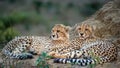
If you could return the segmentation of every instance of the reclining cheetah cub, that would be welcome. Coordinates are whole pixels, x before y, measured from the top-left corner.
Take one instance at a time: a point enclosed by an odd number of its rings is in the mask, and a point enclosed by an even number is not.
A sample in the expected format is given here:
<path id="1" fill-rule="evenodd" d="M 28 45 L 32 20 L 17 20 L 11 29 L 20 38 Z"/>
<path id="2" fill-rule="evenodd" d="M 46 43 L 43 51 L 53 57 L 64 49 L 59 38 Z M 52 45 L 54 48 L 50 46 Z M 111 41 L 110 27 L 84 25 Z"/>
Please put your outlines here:
<path id="1" fill-rule="evenodd" d="M 74 32 L 76 32 L 76 33 L 74 33 L 75 36 L 74 36 L 74 38 L 70 40 L 70 45 L 73 48 L 77 50 L 79 50 L 81 48 L 84 41 L 90 41 L 90 40 L 92 41 L 95 40 L 96 37 L 93 35 L 93 28 L 91 28 L 92 27 L 86 24 L 77 24 L 74 26 L 75 28 L 73 29 Z M 81 25 L 80 27 L 79 25 Z M 77 33 L 77 34 L 76 34 Z"/>
<path id="2" fill-rule="evenodd" d="M 46 46 L 48 46 L 50 42 L 51 41 L 49 37 L 39 36 L 19 36 L 21 37 L 16 37 L 12 40 L 6 44 L 6 45 L 2 50 L 2 54 L 10 58 L 18 59 L 22 59 L 20 60 L 24 59 L 28 59 L 33 58 L 33 55 L 36 54 L 40 54 L 40 52 L 44 50 Z"/>
<path id="3" fill-rule="evenodd" d="M 68 28 L 65 26 L 61 24 L 56 24 L 53 28 L 51 34 L 51 38 L 42 36 L 27 36 L 15 37 L 14 39 L 7 43 L 7 45 L 2 49 L 2 53 L 7 56 L 11 58 L 20 59 L 24 59 L 33 58 L 33 54 L 41 54 L 41 52 L 45 51 L 49 52 L 51 51 L 47 51 L 53 49 L 54 46 L 54 50 L 56 46 L 56 49 L 58 45 L 59 47 L 59 44 L 64 44 L 62 43 L 67 44 L 68 44 L 69 35 L 68 32 Z M 54 44 L 55 46 L 52 45 Z"/>
<path id="4" fill-rule="evenodd" d="M 49 44 L 46 45 L 48 46 L 46 46 L 42 49 L 42 53 L 44 50 L 44 52 L 49 53 L 47 54 L 53 57 L 60 58 L 62 57 L 57 54 L 58 52 L 60 53 L 64 52 L 63 48 L 67 46 L 69 46 L 69 33 L 70 27 L 68 26 L 66 26 L 62 24 L 57 24 L 52 28 L 51 33 Z M 41 53 L 41 46 L 34 46 L 31 48 L 35 49 L 35 53 L 37 50 L 38 55 L 39 54 Z M 56 54 L 54 54 L 55 52 Z"/>
<path id="5" fill-rule="evenodd" d="M 93 34 L 92 26 L 91 26 L 87 24 L 81 24 L 83 25 L 79 25 L 75 28 L 78 30 L 79 37 L 84 39 L 83 43 L 82 44 L 80 49 L 78 50 L 72 51 L 68 53 L 64 54 L 64 59 L 60 58 L 58 58 L 54 59 L 54 62 L 57 63 L 72 63 L 77 64 L 81 66 L 85 66 L 87 65 L 96 63 L 101 64 L 106 62 L 110 62 L 116 59 L 117 55 L 117 50 L 115 45 L 111 42 L 107 40 L 102 39 L 98 39 L 93 36 Z M 87 39 L 87 37 L 91 37 L 91 39 Z M 93 58 L 93 56 L 97 57 L 97 58 Z M 88 35 L 84 35 L 87 33 Z M 88 34 L 90 33 L 92 33 L 92 34 Z M 100 59 L 97 59 L 98 57 Z M 89 36 L 90 35 L 92 36 Z"/>
<path id="6" fill-rule="evenodd" d="M 49 48 L 48 46 L 47 51 L 48 55 L 49 55 L 55 58 L 62 58 L 61 54 L 64 53 L 68 52 L 67 51 L 67 47 L 69 47 L 70 43 L 69 39 L 69 35 L 70 27 L 68 26 L 60 25 L 62 24 L 57 24 L 54 28 L 53 27 L 51 31 L 52 33 L 51 37 L 52 41 L 50 43 Z M 66 50 L 63 49 L 66 48 Z"/>

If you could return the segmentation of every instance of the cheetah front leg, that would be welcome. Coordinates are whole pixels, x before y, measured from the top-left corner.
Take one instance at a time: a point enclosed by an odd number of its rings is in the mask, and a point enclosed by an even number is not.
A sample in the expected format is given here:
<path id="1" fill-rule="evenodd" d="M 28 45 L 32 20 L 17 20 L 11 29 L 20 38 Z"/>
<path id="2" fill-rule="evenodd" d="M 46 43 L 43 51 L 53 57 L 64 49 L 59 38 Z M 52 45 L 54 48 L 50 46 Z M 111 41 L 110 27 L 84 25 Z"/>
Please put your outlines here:
<path id="1" fill-rule="evenodd" d="M 68 53 L 64 53 L 62 54 L 55 52 L 51 52 L 47 54 L 51 56 L 54 58 L 81 58 L 83 54 L 83 51 L 79 50 L 76 50 Z"/>
<path id="2" fill-rule="evenodd" d="M 52 52 L 48 53 L 48 55 L 53 57 L 54 58 L 66 58 L 68 56 L 65 54 L 60 54 L 56 52 Z"/>
<path id="3" fill-rule="evenodd" d="M 83 55 L 83 51 L 79 50 L 74 50 L 76 51 L 72 51 L 67 53 L 61 54 L 57 54 L 64 58 L 81 58 Z"/>

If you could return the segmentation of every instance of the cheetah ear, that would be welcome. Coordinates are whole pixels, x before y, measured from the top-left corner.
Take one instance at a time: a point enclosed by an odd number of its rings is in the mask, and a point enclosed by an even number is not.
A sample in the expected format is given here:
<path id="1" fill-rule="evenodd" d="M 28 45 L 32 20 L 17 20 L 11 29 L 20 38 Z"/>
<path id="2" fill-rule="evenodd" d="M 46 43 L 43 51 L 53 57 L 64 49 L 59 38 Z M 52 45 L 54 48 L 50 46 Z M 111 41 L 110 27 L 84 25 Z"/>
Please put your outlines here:
<path id="1" fill-rule="evenodd" d="M 59 26 L 64 27 L 64 25 L 62 24 L 55 24 L 55 26 Z"/>
<path id="2" fill-rule="evenodd" d="M 69 32 L 72 28 L 69 26 L 65 26 L 66 32 Z"/>
<path id="3" fill-rule="evenodd" d="M 93 25 L 87 24 L 84 25 L 92 31 L 94 31 L 94 29 L 95 29 Z"/>
<path id="4" fill-rule="evenodd" d="M 76 32 L 78 28 L 78 26 L 77 28 L 78 24 L 75 24 L 74 29 Z"/>
<path id="5" fill-rule="evenodd" d="M 78 23 L 74 25 L 73 30 L 77 31 L 78 27 L 79 26 L 83 23 Z"/>

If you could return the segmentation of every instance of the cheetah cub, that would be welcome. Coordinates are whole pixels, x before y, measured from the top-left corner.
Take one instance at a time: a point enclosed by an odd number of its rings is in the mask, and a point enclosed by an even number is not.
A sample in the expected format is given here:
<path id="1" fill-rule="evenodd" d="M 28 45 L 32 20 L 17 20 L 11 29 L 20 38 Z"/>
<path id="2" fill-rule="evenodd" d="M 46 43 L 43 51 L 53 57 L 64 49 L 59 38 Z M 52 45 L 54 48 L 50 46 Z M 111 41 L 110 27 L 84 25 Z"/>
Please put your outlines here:
<path id="1" fill-rule="evenodd" d="M 70 40 L 70 46 L 74 49 L 79 50 L 81 48 L 84 41 L 90 41 L 91 40 L 92 41 L 96 39 L 96 38 L 93 34 L 93 29 L 90 25 L 84 24 L 77 24 L 73 27 L 73 31 L 77 33 L 72 33 L 74 34 L 74 38 Z M 80 25 L 80 26 L 79 27 L 79 25 Z"/>
<path id="2" fill-rule="evenodd" d="M 66 53 L 67 51 L 67 47 L 70 45 L 69 36 L 69 32 L 71 28 L 68 26 L 66 26 L 61 24 L 57 24 L 52 28 L 51 33 L 52 31 L 51 36 L 52 42 L 51 40 L 50 44 L 48 48 L 48 52 L 47 50 L 48 55 L 49 55 L 55 58 L 60 58 L 64 57 L 60 55 L 63 53 Z M 66 50 L 64 49 L 65 47 L 66 49 Z"/>
<path id="3" fill-rule="evenodd" d="M 19 36 L 21 37 L 16 37 L 12 40 L 6 44 L 6 45 L 2 50 L 2 54 L 6 56 L 7 57 L 15 59 L 21 59 L 19 60 L 25 59 L 29 59 L 33 58 L 33 55 L 36 55 L 41 53 L 45 48 L 46 47 L 49 45 L 50 41 L 51 41 L 49 37 L 39 36 Z"/>
<path id="4" fill-rule="evenodd" d="M 78 33 L 80 38 L 84 39 L 83 43 L 82 44 L 80 49 L 79 50 L 75 50 L 65 54 L 63 55 L 65 56 L 64 59 L 60 58 L 58 58 L 54 59 L 54 62 L 57 63 L 72 63 L 77 64 L 81 66 L 85 66 L 91 64 L 101 64 L 106 62 L 110 62 L 116 59 L 117 57 L 117 50 L 115 45 L 110 41 L 102 39 L 98 39 L 94 37 L 93 30 L 92 26 L 91 26 L 87 24 L 81 24 L 83 25 L 79 25 L 75 28 L 77 29 L 77 33 Z M 90 39 L 86 39 L 89 37 L 91 37 Z M 93 58 L 93 57 L 97 57 L 98 58 Z"/>
<path id="5" fill-rule="evenodd" d="M 14 39 L 7 43 L 7 45 L 2 49 L 2 53 L 6 56 L 7 56 L 11 58 L 18 59 L 22 59 L 20 60 L 25 59 L 33 58 L 34 53 L 35 54 L 39 54 L 38 55 L 42 53 L 40 52 L 44 52 L 43 51 L 48 53 L 49 55 L 53 56 L 52 53 L 55 49 L 55 52 L 58 47 L 62 48 L 64 44 L 65 45 L 68 45 L 69 43 L 69 32 L 68 34 L 69 30 L 69 27 L 65 26 L 61 24 L 57 24 L 52 28 L 51 32 L 51 36 L 50 37 L 38 36 L 27 36 L 15 37 Z"/>

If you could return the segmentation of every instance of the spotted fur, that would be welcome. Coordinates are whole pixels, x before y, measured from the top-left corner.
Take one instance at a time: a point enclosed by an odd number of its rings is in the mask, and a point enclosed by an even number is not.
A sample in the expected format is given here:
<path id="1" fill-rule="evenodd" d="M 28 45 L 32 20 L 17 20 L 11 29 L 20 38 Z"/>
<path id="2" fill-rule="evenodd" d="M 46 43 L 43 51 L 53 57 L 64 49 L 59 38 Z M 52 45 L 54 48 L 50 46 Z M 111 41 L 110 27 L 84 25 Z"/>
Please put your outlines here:
<path id="1" fill-rule="evenodd" d="M 49 44 L 50 40 L 48 37 L 36 36 L 23 36 L 19 37 L 15 37 L 14 39 L 7 43 L 7 45 L 2 49 L 2 53 L 5 55 L 10 57 L 11 58 L 22 59 L 33 58 L 33 55 L 31 54 L 36 54 L 34 53 L 39 54 L 40 54 L 40 50 L 43 51 L 42 48 L 43 50 L 45 46 L 46 48 Z"/>
<path id="2" fill-rule="evenodd" d="M 88 29 L 88 27 L 91 28 L 93 27 L 86 24 L 82 24 L 82 25 L 76 27 L 78 31 L 80 39 L 82 36 L 82 40 L 83 38 L 84 40 L 82 44 L 80 49 L 79 50 L 75 50 L 67 53 L 62 54 L 64 55 L 64 58 L 68 58 L 69 59 L 65 59 L 59 58 L 54 60 L 55 63 L 74 63 L 78 64 L 82 66 L 94 63 L 94 61 L 95 63 L 97 59 L 92 57 L 94 57 L 94 56 L 99 58 L 100 63 L 99 61 L 100 65 L 101 63 L 110 62 L 116 59 L 117 57 L 117 51 L 116 47 L 111 41 L 104 39 L 99 39 L 94 37 L 93 34 L 90 35 L 92 36 L 85 35 L 85 33 L 87 33 L 89 31 L 92 33 L 92 32 L 91 29 Z M 88 37 L 92 37 L 91 39 L 87 39 Z M 77 58 L 78 59 L 73 59 L 73 58 Z"/>
<path id="3" fill-rule="evenodd" d="M 87 26 L 83 28 L 87 29 L 85 28 L 87 27 L 88 30 L 87 31 L 83 30 L 82 29 L 82 34 L 84 31 L 84 36 L 78 36 L 80 37 L 76 36 L 74 36 L 76 37 L 70 40 L 70 38 L 68 37 L 65 39 L 63 39 L 63 42 L 59 44 L 58 45 L 57 47 L 56 44 L 54 44 L 55 46 L 51 47 L 50 50 L 52 51 L 48 51 L 51 53 L 48 55 L 51 55 L 55 57 L 56 58 L 61 58 L 59 57 L 64 58 L 66 58 L 66 55 L 65 54 L 75 50 L 79 50 L 82 46 L 82 45 L 85 40 L 87 41 L 90 40 L 88 41 L 93 41 L 94 38 L 91 31 L 92 29 L 92 28 L 86 25 Z M 79 28 L 78 27 L 74 29 L 76 30 L 74 31 L 79 32 L 78 30 Z M 65 33 L 69 34 L 70 33 L 64 32 Z M 77 34 L 80 35 L 80 33 Z M 83 24 L 82 27 L 84 26 Z M 53 31 L 55 31 L 54 29 Z M 56 29 L 56 31 L 57 31 L 57 30 Z M 69 35 L 68 34 L 68 36 L 69 36 Z M 67 42 L 66 43 L 66 41 L 67 41 Z"/>
<path id="4" fill-rule="evenodd" d="M 59 28 L 57 27 L 58 28 L 54 28 L 51 30 L 56 33 L 53 33 L 53 34 L 57 33 L 58 31 L 58 34 L 64 33 L 61 35 L 59 36 L 61 36 L 65 35 L 64 39 L 58 40 L 52 40 L 52 43 L 50 45 L 52 46 L 50 46 L 48 54 L 53 57 L 56 58 L 66 58 L 65 52 L 66 53 L 76 50 L 80 49 L 84 40 L 83 38 L 77 37 L 70 40 L 69 35 L 69 31 L 67 30 L 68 31 L 64 31 L 68 28 L 63 29 L 63 27 L 66 27 L 64 26 L 59 25 Z M 90 39 L 92 38 L 91 35 L 87 35 L 89 36 L 85 38 Z M 92 33 L 87 32 L 90 34 Z M 59 31 L 57 30 L 59 29 Z M 62 32 L 63 31 L 65 32 Z M 62 33 L 59 33 L 60 32 Z"/>
<path id="5" fill-rule="evenodd" d="M 61 54 L 62 52 L 64 53 L 65 51 L 62 51 L 64 47 L 65 48 L 67 46 L 69 46 L 69 27 L 67 26 L 65 26 L 61 24 L 57 24 L 52 28 L 51 32 L 51 36 L 50 37 L 52 38 L 40 36 L 25 36 L 17 37 L 9 42 L 7 44 L 2 50 L 2 53 L 7 56 L 11 58 L 22 59 L 24 59 L 33 58 L 33 54 L 41 54 L 42 51 L 43 53 L 43 51 L 47 53 L 51 56 L 61 58 L 61 55 L 60 57 L 58 53 L 60 50 Z"/>

